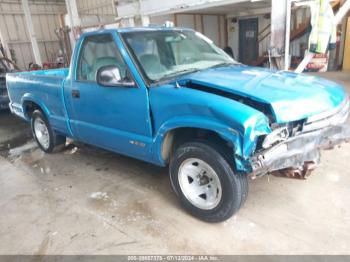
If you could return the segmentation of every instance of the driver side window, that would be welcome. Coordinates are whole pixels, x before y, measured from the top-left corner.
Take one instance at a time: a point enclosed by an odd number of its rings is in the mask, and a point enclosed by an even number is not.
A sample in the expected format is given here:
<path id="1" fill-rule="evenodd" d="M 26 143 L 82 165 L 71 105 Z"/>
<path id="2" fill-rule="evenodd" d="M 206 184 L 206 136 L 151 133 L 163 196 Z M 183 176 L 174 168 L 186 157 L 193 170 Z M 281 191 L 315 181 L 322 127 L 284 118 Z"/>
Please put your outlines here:
<path id="1" fill-rule="evenodd" d="M 84 39 L 81 50 L 79 55 L 77 73 L 77 81 L 96 81 L 96 74 L 98 70 L 102 67 L 107 66 L 116 66 L 119 68 L 122 78 L 126 78 L 126 71 L 127 67 L 122 58 L 111 34 L 104 34 L 102 35 L 98 35 L 88 36 Z"/>

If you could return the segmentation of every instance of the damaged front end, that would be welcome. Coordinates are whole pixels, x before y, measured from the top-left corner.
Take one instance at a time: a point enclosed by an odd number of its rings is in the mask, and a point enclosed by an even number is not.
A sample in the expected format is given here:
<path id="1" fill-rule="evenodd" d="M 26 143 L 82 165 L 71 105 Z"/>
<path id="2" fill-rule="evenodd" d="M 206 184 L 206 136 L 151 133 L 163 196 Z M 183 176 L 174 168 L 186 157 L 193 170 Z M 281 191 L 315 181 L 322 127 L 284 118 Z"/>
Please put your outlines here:
<path id="1" fill-rule="evenodd" d="M 278 129 L 266 137 L 262 144 L 262 149 L 258 150 L 251 159 L 251 164 L 252 170 L 251 177 L 253 178 L 269 174 L 286 177 L 303 179 L 307 178 L 320 162 L 320 150 L 325 149 L 331 149 L 344 142 L 350 142 L 350 126 L 345 123 L 349 114 L 349 101 L 347 98 L 340 106 L 333 110 L 325 113 L 308 118 L 303 124 L 299 131 L 293 135 L 289 136 L 287 129 Z"/>

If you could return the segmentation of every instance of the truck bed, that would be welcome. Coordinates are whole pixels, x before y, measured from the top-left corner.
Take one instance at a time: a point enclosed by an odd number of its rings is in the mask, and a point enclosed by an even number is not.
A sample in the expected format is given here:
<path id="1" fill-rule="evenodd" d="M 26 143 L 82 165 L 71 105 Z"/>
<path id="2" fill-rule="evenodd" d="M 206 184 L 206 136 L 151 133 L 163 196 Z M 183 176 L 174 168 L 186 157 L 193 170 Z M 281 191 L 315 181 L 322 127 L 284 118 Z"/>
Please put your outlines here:
<path id="1" fill-rule="evenodd" d="M 20 72 L 12 74 L 12 75 L 23 76 L 31 76 L 46 77 L 50 77 L 65 78 L 68 74 L 69 69 L 67 68 L 60 68 L 62 69 L 58 69 L 42 70 L 32 71 Z"/>
<path id="2" fill-rule="evenodd" d="M 69 69 L 66 68 L 62 69 L 44 70 L 25 72 L 11 73 L 7 75 L 7 88 L 8 88 L 11 101 L 10 107 L 12 112 L 25 119 L 28 120 L 27 116 L 24 113 L 24 101 L 37 104 L 43 109 L 48 117 L 51 124 L 54 129 L 65 134 L 68 134 L 68 128 L 66 122 L 66 118 L 65 107 L 63 97 L 63 83 L 68 74 Z"/>

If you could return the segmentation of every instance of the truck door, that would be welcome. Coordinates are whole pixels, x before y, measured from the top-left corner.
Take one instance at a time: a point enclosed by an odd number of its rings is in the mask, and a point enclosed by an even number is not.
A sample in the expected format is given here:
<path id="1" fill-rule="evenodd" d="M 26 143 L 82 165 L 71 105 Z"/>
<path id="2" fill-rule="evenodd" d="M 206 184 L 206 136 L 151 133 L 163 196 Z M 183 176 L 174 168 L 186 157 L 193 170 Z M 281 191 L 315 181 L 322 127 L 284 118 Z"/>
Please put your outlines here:
<path id="1" fill-rule="evenodd" d="M 148 92 L 146 88 L 137 86 L 116 44 L 114 37 L 111 33 L 105 33 L 86 36 L 81 42 L 78 55 L 76 60 L 71 78 L 71 83 L 65 86 L 65 97 L 67 104 L 67 110 L 69 114 L 71 127 L 74 134 L 80 141 L 114 151 L 142 159 L 147 158 L 152 135 L 151 130 L 148 97 Z M 99 85 L 96 81 L 96 75 L 98 70 L 105 66 L 117 66 L 125 79 L 125 86 L 105 86 Z"/>

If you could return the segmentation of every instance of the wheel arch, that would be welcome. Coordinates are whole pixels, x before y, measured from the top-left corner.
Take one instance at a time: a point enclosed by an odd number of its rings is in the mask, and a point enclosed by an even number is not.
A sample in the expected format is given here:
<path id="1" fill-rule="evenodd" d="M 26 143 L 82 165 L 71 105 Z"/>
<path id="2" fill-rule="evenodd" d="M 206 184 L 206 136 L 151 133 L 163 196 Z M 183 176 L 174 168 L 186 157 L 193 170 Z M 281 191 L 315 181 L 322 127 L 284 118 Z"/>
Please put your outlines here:
<path id="1" fill-rule="evenodd" d="M 220 144 L 234 154 L 241 155 L 241 139 L 238 131 L 231 128 L 221 123 L 213 121 L 209 121 L 208 119 L 188 119 L 182 118 L 181 123 L 177 122 L 172 122 L 162 126 L 158 132 L 156 139 L 156 157 L 158 161 L 164 165 L 168 164 L 172 152 L 180 145 L 187 142 L 195 140 L 202 140 L 213 141 Z"/>
<path id="2" fill-rule="evenodd" d="M 48 109 L 43 102 L 42 102 L 34 96 L 30 94 L 25 94 L 22 98 L 21 102 L 22 106 L 22 108 L 25 119 L 29 121 L 30 120 L 32 115 L 35 110 L 41 110 L 46 117 L 47 117 L 51 114 L 50 113 Z"/>

